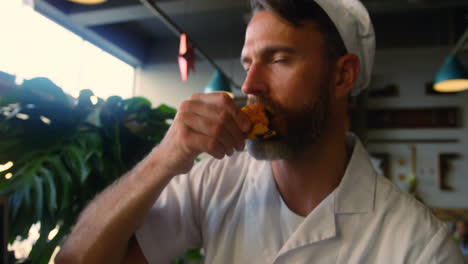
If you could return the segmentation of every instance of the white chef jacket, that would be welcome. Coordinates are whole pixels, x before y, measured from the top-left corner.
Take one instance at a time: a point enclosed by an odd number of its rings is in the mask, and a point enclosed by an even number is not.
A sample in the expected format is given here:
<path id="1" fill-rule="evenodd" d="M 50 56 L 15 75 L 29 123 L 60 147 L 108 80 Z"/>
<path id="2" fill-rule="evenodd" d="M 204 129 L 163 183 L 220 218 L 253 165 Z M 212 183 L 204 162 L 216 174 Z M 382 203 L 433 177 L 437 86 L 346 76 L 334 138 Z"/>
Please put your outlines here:
<path id="1" fill-rule="evenodd" d="M 149 263 L 168 263 L 189 248 L 204 247 L 205 263 L 225 264 L 234 263 L 335 263 L 357 264 L 374 263 L 383 264 L 410 263 L 425 264 L 446 263 L 463 264 L 463 258 L 446 225 L 434 217 L 426 207 L 382 176 L 377 175 L 370 162 L 367 153 L 358 139 L 348 134 L 348 145 L 353 151 L 344 176 L 336 189 L 331 193 L 305 218 L 295 214 L 287 208 L 276 187 L 269 162 L 255 160 L 247 153 L 238 153 L 222 160 L 211 159 L 200 162 L 188 174 L 175 177 L 168 185 L 151 209 L 136 233 L 139 244 Z"/>

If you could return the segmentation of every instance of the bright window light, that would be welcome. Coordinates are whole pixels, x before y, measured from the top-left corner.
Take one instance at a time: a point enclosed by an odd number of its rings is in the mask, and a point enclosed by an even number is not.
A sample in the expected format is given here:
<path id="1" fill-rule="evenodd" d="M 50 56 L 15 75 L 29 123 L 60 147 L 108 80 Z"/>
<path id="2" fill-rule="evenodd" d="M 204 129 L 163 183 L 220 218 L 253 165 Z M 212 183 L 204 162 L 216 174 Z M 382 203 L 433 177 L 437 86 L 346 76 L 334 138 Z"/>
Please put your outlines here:
<path id="1" fill-rule="evenodd" d="M 54 237 L 58 234 L 59 228 L 57 225 L 54 229 L 49 232 L 48 236 L 48 240 L 50 240 L 54 239 Z"/>
<path id="2" fill-rule="evenodd" d="M 8 162 L 4 164 L 0 164 L 0 172 L 6 171 L 7 170 L 11 168 L 12 166 L 13 168 L 14 163 L 12 161 L 8 161 Z"/>
<path id="3" fill-rule="evenodd" d="M 15 83 L 19 85 L 26 79 L 37 77 L 46 77 L 50 79 L 67 93 L 75 97 L 79 96 L 79 91 L 83 89 L 90 89 L 99 97 L 105 99 L 112 95 L 118 95 L 125 98 L 133 96 L 134 68 L 111 55 L 38 13 L 28 6 L 23 4 L 22 0 L 0 0 L 0 41 L 0 71 L 17 76 Z M 28 255 L 33 244 L 39 238 L 38 225 L 33 225 L 27 239 L 23 241 L 15 241 L 7 246 L 9 250 L 14 250 L 16 258 L 23 258 Z M 46 117 L 40 116 L 43 123 L 50 124 L 50 120 Z M 0 171 L 14 164 L 1 164 Z M 18 118 L 26 119 L 27 115 L 17 114 Z M 8 173 L 4 177 L 11 178 L 14 174 Z M 57 252 L 56 248 L 54 255 L 49 263 L 53 263 L 53 258 Z M 55 231 L 49 234 L 51 239 Z M 97 98 L 93 98 L 93 102 L 97 102 Z"/>
<path id="4" fill-rule="evenodd" d="M 23 4 L 21 0 L 0 0 L 0 25 L 9 25 L 0 27 L 1 44 L 0 53 L 0 70 L 20 77 L 16 81 L 20 83 L 22 79 L 30 79 L 36 77 L 47 77 L 69 94 L 77 98 L 81 89 L 91 89 L 97 96 L 105 99 L 112 95 L 118 95 L 127 98 L 133 96 L 133 84 L 134 68 L 99 48 L 38 13 L 28 6 Z"/>

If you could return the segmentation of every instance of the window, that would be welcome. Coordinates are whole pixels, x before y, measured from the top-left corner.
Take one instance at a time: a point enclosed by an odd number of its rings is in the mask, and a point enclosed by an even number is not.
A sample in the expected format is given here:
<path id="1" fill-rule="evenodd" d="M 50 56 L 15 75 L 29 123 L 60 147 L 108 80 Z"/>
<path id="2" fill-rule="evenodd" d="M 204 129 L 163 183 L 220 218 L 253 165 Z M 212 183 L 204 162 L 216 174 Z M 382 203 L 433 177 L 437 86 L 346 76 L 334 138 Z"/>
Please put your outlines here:
<path id="1" fill-rule="evenodd" d="M 81 89 L 90 89 L 98 96 L 104 99 L 112 95 L 118 95 L 125 98 L 133 96 L 134 68 L 95 46 L 35 11 L 30 7 L 23 4 L 23 0 L 0 0 L 0 70 L 17 76 L 17 84 L 21 83 L 23 79 L 28 79 L 36 77 L 47 77 L 69 94 L 77 98 Z M 32 226 L 29 234 L 29 238 L 22 242 L 16 241 L 9 246 L 9 250 L 14 250 L 17 258 L 22 258 L 28 255 L 32 245 L 38 238 L 39 224 Z"/>
<path id="2" fill-rule="evenodd" d="M 47 77 L 69 94 L 76 97 L 81 89 L 91 89 L 96 95 L 105 99 L 112 95 L 118 95 L 127 98 L 133 96 L 134 68 L 111 55 L 38 13 L 28 6 L 23 4 L 23 0 L 0 1 L 0 55 L 0 70 L 16 76 L 19 83 L 24 79 L 29 79 L 35 77 Z"/>

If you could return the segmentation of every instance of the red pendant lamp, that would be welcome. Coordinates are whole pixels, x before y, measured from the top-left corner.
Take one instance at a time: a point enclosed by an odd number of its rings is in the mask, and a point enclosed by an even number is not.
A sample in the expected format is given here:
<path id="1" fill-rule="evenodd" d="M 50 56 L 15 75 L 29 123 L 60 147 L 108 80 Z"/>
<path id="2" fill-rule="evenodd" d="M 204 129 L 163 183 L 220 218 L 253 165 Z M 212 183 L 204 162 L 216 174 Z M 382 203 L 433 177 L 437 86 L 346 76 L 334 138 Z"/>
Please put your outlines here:
<path id="1" fill-rule="evenodd" d="M 193 49 L 185 33 L 182 33 L 180 37 L 179 54 L 178 60 L 181 77 L 182 81 L 185 82 L 187 81 L 189 73 L 194 71 L 194 62 L 195 58 Z"/>

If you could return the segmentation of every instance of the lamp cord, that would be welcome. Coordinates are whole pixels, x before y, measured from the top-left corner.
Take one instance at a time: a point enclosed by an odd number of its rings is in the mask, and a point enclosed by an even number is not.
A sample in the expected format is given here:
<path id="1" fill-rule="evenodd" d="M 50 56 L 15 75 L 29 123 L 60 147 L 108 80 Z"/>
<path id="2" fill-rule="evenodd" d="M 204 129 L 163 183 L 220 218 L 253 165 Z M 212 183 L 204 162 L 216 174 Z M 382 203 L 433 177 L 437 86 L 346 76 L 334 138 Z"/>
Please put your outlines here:
<path id="1" fill-rule="evenodd" d="M 459 40 L 454 48 L 451 52 L 450 55 L 452 56 L 456 56 L 457 53 L 461 50 L 465 43 L 468 39 L 468 28 L 467 28 L 462 36 Z"/>
<path id="2" fill-rule="evenodd" d="M 190 41 L 193 48 L 203 57 L 216 69 L 222 73 L 227 79 L 235 88 L 240 90 L 240 86 L 231 79 L 231 77 L 227 76 L 220 66 L 205 52 L 200 48 L 200 46 L 195 43 L 182 28 L 175 23 L 165 12 L 152 1 L 144 0 L 139 1 L 152 12 L 156 17 L 162 17 L 162 22 L 168 26 L 170 30 L 179 35 L 185 33 Z"/>

